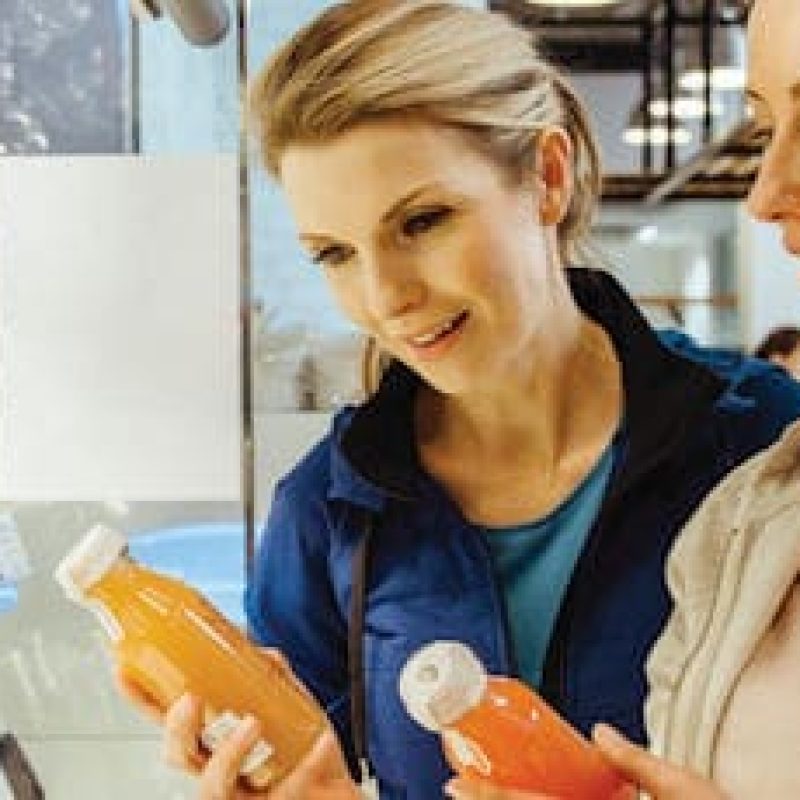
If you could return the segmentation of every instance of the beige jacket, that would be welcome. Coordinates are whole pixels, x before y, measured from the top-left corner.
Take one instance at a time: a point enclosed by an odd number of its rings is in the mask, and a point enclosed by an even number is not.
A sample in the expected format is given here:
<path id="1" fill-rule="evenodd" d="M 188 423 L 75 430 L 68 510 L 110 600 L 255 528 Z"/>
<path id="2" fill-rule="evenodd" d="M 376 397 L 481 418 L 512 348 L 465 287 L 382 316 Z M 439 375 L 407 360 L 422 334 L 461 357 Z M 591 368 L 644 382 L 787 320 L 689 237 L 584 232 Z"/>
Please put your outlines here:
<path id="1" fill-rule="evenodd" d="M 779 441 L 735 470 L 711 493 L 680 535 L 667 562 L 667 582 L 676 606 L 646 665 L 651 689 L 644 709 L 652 751 L 672 761 L 692 768 L 707 777 L 711 774 L 716 736 L 722 722 L 727 701 L 737 679 L 797 577 L 800 560 L 800 421 L 788 427 Z"/>

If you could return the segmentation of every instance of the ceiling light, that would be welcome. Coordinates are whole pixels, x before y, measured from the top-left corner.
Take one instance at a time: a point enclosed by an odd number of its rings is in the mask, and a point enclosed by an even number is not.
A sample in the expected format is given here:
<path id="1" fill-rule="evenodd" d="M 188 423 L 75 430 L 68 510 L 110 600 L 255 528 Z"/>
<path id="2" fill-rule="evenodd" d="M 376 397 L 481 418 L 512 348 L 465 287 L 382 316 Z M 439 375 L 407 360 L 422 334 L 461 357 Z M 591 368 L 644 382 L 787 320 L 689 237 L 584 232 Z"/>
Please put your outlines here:
<path id="1" fill-rule="evenodd" d="M 142 22 L 161 18 L 166 10 L 183 35 L 190 43 L 200 46 L 208 46 L 216 44 L 225 37 L 230 27 L 230 13 L 225 0 L 193 0 L 189 2 L 182 0 L 131 0 L 130 7 L 133 16 Z"/>
<path id="2" fill-rule="evenodd" d="M 711 85 L 713 90 L 722 91 L 742 90 L 746 84 L 746 74 L 743 67 L 714 67 L 711 72 Z M 701 91 L 705 88 L 706 78 L 704 70 L 698 69 L 692 69 L 682 74 L 679 79 L 679 86 L 688 91 Z"/>
<path id="3" fill-rule="evenodd" d="M 636 232 L 635 237 L 638 242 L 644 244 L 652 244 L 658 239 L 659 233 L 658 227 L 654 225 L 646 225 L 639 228 Z"/>
<path id="4" fill-rule="evenodd" d="M 705 103 L 701 97 L 688 95 L 674 98 L 672 102 L 673 116 L 677 119 L 702 119 L 705 115 Z M 668 115 L 669 104 L 665 97 L 660 97 L 650 101 L 649 108 L 651 116 L 656 119 L 665 119 Z M 720 117 L 725 112 L 721 100 L 714 98 L 711 104 L 711 117 Z"/>
<path id="5" fill-rule="evenodd" d="M 627 128 L 623 134 L 623 140 L 628 144 L 634 146 L 642 146 L 648 142 L 656 146 L 666 146 L 671 139 L 675 145 L 686 145 L 692 142 L 693 137 L 691 131 L 683 127 L 675 127 L 670 133 L 665 125 L 653 125 L 648 129 L 635 127 Z"/>
<path id="6" fill-rule="evenodd" d="M 644 113 L 641 103 L 632 109 L 626 128 L 623 133 L 623 140 L 628 144 L 634 146 L 642 146 L 648 143 L 655 146 L 666 146 L 670 141 L 676 145 L 685 145 L 691 143 L 693 137 L 691 131 L 675 119 L 672 126 L 668 127 L 663 121 L 657 121 L 650 117 L 649 125 Z"/>

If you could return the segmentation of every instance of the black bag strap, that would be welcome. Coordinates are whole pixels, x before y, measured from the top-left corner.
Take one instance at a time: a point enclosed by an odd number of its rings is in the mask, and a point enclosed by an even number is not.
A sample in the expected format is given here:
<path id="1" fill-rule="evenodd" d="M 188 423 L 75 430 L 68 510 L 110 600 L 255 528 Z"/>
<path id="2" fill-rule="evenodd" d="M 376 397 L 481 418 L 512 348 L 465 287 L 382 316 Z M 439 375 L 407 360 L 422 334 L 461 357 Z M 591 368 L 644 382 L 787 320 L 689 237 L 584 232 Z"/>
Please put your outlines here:
<path id="1" fill-rule="evenodd" d="M 366 723 L 366 697 L 364 655 L 364 640 L 365 610 L 369 561 L 369 547 L 374 527 L 374 517 L 369 513 L 365 518 L 363 533 L 353 554 L 352 563 L 352 592 L 348 633 L 348 665 L 350 688 L 351 714 L 351 730 L 356 758 L 362 773 L 362 779 L 369 776 Z"/>

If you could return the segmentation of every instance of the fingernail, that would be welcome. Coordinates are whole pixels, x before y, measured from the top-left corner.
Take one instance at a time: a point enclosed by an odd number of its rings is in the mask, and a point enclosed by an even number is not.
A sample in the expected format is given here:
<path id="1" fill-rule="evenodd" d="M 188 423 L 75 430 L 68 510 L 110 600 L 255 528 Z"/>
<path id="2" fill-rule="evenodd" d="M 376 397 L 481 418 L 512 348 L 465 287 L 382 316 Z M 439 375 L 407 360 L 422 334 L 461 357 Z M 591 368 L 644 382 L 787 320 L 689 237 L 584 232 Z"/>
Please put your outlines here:
<path id="1" fill-rule="evenodd" d="M 444 787 L 444 795 L 455 800 L 459 800 L 461 794 L 457 785 L 453 781 L 449 781 Z"/>
<path id="2" fill-rule="evenodd" d="M 260 724 L 256 717 L 252 715 L 246 715 L 239 726 L 238 735 L 241 741 L 248 740 L 256 736 L 259 732 Z"/>
<path id="3" fill-rule="evenodd" d="M 192 709 L 193 703 L 193 699 L 192 695 L 188 693 L 183 693 L 180 697 L 177 702 L 177 706 L 182 714 L 188 714 Z"/>

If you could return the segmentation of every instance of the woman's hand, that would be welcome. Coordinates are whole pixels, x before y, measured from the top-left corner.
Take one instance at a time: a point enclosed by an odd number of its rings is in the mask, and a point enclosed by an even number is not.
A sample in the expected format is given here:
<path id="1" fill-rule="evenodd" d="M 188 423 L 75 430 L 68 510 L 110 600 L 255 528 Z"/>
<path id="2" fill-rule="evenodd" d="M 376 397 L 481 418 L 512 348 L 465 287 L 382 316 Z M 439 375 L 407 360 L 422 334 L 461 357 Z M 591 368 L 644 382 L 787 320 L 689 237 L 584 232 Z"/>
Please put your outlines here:
<path id="1" fill-rule="evenodd" d="M 163 755 L 166 762 L 179 769 L 198 776 L 198 800 L 361 800 L 360 791 L 351 778 L 336 737 L 331 728 L 325 731 L 302 762 L 272 790 L 257 791 L 245 788 L 239 778 L 241 765 L 261 735 L 257 720 L 251 717 L 243 719 L 211 754 L 201 747 L 199 738 L 203 729 L 204 707 L 201 699 L 185 694 L 165 712 L 120 672 L 116 677 L 120 691 L 142 711 L 163 726 Z M 305 691 L 295 677 L 283 656 L 275 650 L 262 650 L 261 654 L 273 669 L 278 668 Z"/>
<path id="2" fill-rule="evenodd" d="M 729 800 L 726 795 L 711 782 L 686 769 L 675 766 L 632 743 L 614 729 L 605 724 L 598 724 L 593 731 L 593 741 L 602 754 L 621 776 L 648 793 L 653 800 Z"/>
<path id="3" fill-rule="evenodd" d="M 198 775 L 198 800 L 356 800 L 361 797 L 357 787 L 350 777 L 334 733 L 329 729 L 322 734 L 312 750 L 291 774 L 272 790 L 257 791 L 244 788 L 239 780 L 240 768 L 246 757 L 261 735 L 258 723 L 253 717 L 245 718 L 217 748 L 209 757 L 198 745 L 198 738 L 202 728 L 203 708 L 200 699 L 185 695 L 167 713 L 164 720 L 164 756 L 168 763 L 185 771 Z"/>
<path id="4" fill-rule="evenodd" d="M 600 752 L 622 777 L 632 785 L 648 793 L 652 800 L 729 800 L 725 794 L 712 783 L 688 770 L 677 767 L 630 742 L 607 724 L 596 725 L 593 734 L 593 739 Z M 484 783 L 458 778 L 449 782 L 445 788 L 446 793 L 457 800 L 559 800 L 545 795 L 500 789 Z"/>
<path id="5" fill-rule="evenodd" d="M 547 795 L 499 788 L 485 782 L 459 777 L 448 782 L 445 787 L 445 795 L 456 800 L 560 800 L 558 798 Z"/>

